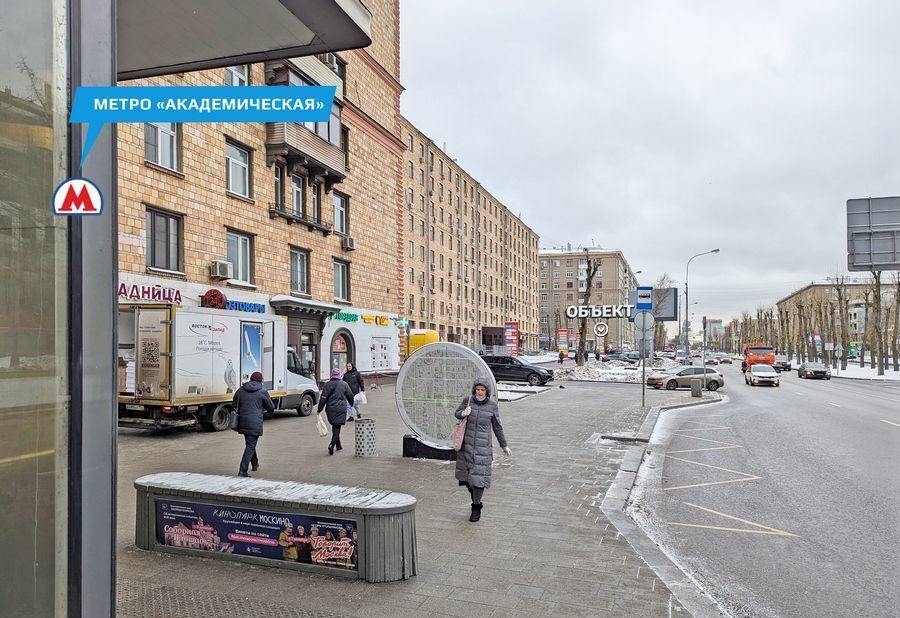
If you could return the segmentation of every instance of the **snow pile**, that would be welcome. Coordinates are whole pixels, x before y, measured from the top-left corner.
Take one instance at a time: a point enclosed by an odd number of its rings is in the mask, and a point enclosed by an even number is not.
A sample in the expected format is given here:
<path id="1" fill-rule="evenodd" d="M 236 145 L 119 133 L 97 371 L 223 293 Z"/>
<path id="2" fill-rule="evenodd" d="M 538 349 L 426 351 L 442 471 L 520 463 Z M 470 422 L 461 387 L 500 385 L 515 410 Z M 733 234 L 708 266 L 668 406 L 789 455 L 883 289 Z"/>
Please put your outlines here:
<path id="1" fill-rule="evenodd" d="M 539 363 L 547 363 L 554 362 L 558 361 L 558 354 L 549 353 L 545 353 L 540 355 L 534 356 L 520 356 L 518 357 L 521 361 L 532 364 Z"/>
<path id="2" fill-rule="evenodd" d="M 622 361 L 598 362 L 594 361 L 587 363 L 584 367 L 572 366 L 554 370 L 554 380 L 561 381 L 573 381 L 618 382 L 641 383 L 641 373 L 634 370 L 634 366 L 630 366 Z"/>
<path id="3" fill-rule="evenodd" d="M 900 381 L 900 372 L 896 372 L 892 370 L 893 364 L 886 365 L 884 376 L 877 376 L 877 369 L 871 368 L 868 365 L 864 368 L 860 368 L 858 364 L 850 362 L 846 370 L 839 370 L 832 368 L 831 371 L 832 377 L 848 378 L 853 379 L 865 379 L 895 381 Z"/>

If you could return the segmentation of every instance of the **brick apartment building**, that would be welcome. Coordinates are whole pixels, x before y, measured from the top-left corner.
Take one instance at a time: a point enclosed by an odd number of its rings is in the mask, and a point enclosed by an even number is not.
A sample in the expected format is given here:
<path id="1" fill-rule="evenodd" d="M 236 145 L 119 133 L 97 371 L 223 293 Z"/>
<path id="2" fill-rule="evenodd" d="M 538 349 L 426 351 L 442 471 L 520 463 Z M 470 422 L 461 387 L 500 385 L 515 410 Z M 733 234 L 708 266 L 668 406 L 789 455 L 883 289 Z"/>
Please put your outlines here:
<path id="1" fill-rule="evenodd" d="M 540 326 L 542 347 L 555 349 L 557 345 L 557 330 L 567 328 L 572 336 L 578 329 L 580 320 L 567 318 L 566 307 L 581 304 L 583 294 L 586 289 L 588 270 L 588 260 L 600 260 L 600 267 L 593 280 L 593 290 L 590 302 L 595 305 L 625 305 L 629 303 L 629 295 L 638 285 L 635 275 L 621 251 L 596 248 L 541 249 L 539 254 L 540 264 Z M 611 318 L 607 320 L 609 332 L 601 344 L 619 350 L 633 346 L 633 323 L 624 318 Z M 597 350 L 597 341 L 592 329 L 595 320 L 589 319 L 589 325 L 586 349 Z"/>
<path id="2" fill-rule="evenodd" d="M 508 322 L 518 322 L 520 349 L 533 350 L 538 348 L 537 271 L 538 235 L 523 222 L 421 131 L 403 118 L 404 159 L 403 164 L 403 237 L 404 304 L 401 311 L 412 328 L 437 330 L 443 340 L 475 347 L 504 345 L 504 325 Z"/>
<path id="3" fill-rule="evenodd" d="M 181 304 L 198 306 L 211 288 L 222 292 L 227 299 L 263 305 L 265 312 L 287 317 L 288 343 L 296 349 L 304 366 L 326 380 L 329 369 L 353 360 L 361 371 L 398 369 L 400 360 L 400 335 L 406 328 L 400 313 L 405 312 L 402 244 L 404 233 L 402 165 L 405 149 L 399 105 L 399 3 L 395 0 L 366 0 L 371 14 L 371 45 L 364 49 L 123 82 L 127 85 L 203 86 L 208 85 L 333 85 L 338 89 L 329 123 L 248 123 L 122 124 L 118 129 L 120 302 L 124 306 L 145 295 L 144 290 L 158 286 L 180 295 Z M 119 333 L 122 345 L 128 345 L 129 333 Z"/>

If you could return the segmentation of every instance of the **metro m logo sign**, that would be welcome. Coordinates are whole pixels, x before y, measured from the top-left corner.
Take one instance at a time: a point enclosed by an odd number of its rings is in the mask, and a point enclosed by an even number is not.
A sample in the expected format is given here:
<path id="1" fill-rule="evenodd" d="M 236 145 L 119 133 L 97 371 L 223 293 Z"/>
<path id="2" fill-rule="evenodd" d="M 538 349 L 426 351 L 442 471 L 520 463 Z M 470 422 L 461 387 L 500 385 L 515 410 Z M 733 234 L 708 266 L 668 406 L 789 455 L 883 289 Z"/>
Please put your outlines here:
<path id="1" fill-rule="evenodd" d="M 82 178 L 73 178 L 65 181 L 59 185 L 54 193 L 53 200 L 54 214 L 67 216 L 78 215 L 98 215 L 102 213 L 103 201 L 102 196 L 98 188 L 89 180 Z"/>

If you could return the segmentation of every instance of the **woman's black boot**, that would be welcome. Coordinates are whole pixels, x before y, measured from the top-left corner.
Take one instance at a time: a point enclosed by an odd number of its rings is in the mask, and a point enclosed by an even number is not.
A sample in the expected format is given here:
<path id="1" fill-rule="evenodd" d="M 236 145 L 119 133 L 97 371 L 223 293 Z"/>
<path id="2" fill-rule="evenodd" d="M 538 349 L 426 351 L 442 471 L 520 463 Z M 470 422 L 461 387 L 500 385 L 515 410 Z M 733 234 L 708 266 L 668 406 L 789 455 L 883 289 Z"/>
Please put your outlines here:
<path id="1" fill-rule="evenodd" d="M 477 504 L 474 503 L 471 505 L 472 509 L 471 514 L 469 520 L 471 522 L 478 522 L 480 519 L 483 506 L 481 503 Z"/>

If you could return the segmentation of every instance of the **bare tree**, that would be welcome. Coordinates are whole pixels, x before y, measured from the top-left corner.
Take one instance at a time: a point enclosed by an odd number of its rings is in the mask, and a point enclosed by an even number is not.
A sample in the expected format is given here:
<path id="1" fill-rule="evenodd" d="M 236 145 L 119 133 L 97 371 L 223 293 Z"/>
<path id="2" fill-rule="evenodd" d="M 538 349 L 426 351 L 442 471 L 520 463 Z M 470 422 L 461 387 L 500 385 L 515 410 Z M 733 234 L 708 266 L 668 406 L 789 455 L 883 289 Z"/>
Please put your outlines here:
<path id="1" fill-rule="evenodd" d="M 846 370 L 847 366 L 847 358 L 849 354 L 850 343 L 849 318 L 849 300 L 847 290 L 845 277 L 843 275 L 832 278 L 833 288 L 836 294 L 840 324 L 840 340 L 841 346 L 844 350 L 840 360 L 842 370 Z"/>
<path id="2" fill-rule="evenodd" d="M 590 306 L 590 301 L 593 289 L 593 280 L 601 265 L 601 259 L 596 259 L 584 258 L 587 259 L 588 268 L 586 286 L 583 292 L 581 306 L 586 308 Z M 587 336 L 587 331 L 588 317 L 579 317 L 579 330 L 580 336 L 578 348 L 576 355 L 576 362 L 579 367 L 585 365 L 585 348 Z"/>
<path id="3" fill-rule="evenodd" d="M 895 273 L 895 286 L 893 304 L 893 328 L 890 341 L 891 351 L 893 362 L 893 370 L 896 372 L 900 371 L 900 272 Z"/>

